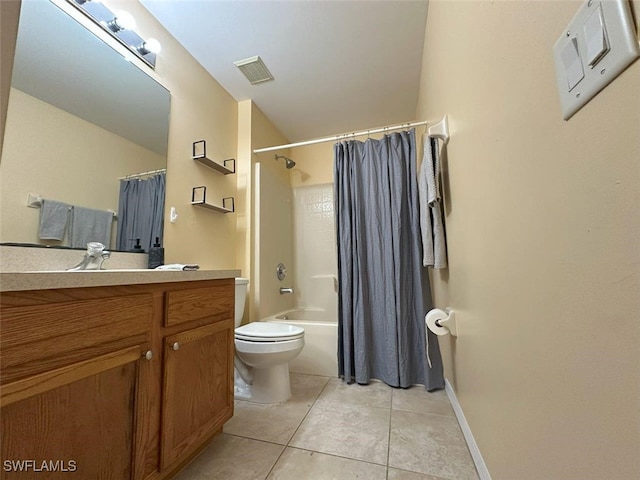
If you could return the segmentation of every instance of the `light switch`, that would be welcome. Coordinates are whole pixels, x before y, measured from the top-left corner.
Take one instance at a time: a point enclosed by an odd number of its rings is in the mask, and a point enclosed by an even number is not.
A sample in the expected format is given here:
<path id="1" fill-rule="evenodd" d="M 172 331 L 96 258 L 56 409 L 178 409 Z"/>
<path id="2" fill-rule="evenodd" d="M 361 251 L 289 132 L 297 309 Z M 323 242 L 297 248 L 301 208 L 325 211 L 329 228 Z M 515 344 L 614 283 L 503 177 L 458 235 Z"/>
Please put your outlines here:
<path id="1" fill-rule="evenodd" d="M 601 6 L 599 4 L 594 12 L 590 15 L 583 27 L 586 46 L 586 59 L 588 66 L 592 68 L 606 55 L 609 50 L 609 46 L 605 24 Z"/>
<path id="2" fill-rule="evenodd" d="M 604 88 L 609 84 L 640 56 L 640 47 L 635 29 L 635 25 L 628 0 L 583 0 L 576 13 L 559 35 L 553 47 L 553 52 L 556 74 L 556 83 L 561 105 L 563 118 L 567 120 L 585 105 Z"/>
<path id="3" fill-rule="evenodd" d="M 577 45 L 577 40 L 575 37 L 570 39 L 570 40 L 561 52 L 561 57 L 567 79 L 568 87 L 568 91 L 571 91 L 584 77 L 584 72 Z"/>

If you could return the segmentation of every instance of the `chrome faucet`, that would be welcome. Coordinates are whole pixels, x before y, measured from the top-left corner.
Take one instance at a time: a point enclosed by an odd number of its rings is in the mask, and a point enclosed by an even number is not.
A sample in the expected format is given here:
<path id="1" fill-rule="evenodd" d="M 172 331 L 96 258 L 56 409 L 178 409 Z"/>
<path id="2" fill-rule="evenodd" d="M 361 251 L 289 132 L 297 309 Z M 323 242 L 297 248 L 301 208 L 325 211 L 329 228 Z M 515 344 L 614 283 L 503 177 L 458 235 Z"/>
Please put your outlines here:
<path id="1" fill-rule="evenodd" d="M 87 245 L 87 251 L 84 257 L 78 265 L 66 270 L 69 271 L 92 270 L 102 270 L 103 262 L 110 257 L 110 252 L 105 250 L 105 245 L 98 242 L 89 242 Z"/>
<path id="2" fill-rule="evenodd" d="M 279 291 L 281 295 L 284 294 L 292 294 L 294 293 L 294 289 L 291 287 L 280 287 Z"/>

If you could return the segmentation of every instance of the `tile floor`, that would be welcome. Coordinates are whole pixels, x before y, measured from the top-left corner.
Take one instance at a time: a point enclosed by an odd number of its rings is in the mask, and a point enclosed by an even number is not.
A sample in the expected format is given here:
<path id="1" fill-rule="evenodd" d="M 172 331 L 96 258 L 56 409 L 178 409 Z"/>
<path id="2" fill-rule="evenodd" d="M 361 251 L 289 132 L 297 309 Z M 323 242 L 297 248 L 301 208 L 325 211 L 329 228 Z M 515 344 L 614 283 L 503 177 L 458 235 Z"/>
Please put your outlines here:
<path id="1" fill-rule="evenodd" d="M 367 480 L 477 480 L 478 476 L 452 408 L 444 391 L 429 393 L 421 387 L 395 389 L 374 381 L 366 386 L 345 384 L 340 379 L 309 375 L 291 374 L 292 398 L 284 404 L 266 406 L 236 400 L 234 417 L 225 425 L 224 430 L 200 455 L 177 476 L 175 480 L 330 480 L 362 479 Z"/>

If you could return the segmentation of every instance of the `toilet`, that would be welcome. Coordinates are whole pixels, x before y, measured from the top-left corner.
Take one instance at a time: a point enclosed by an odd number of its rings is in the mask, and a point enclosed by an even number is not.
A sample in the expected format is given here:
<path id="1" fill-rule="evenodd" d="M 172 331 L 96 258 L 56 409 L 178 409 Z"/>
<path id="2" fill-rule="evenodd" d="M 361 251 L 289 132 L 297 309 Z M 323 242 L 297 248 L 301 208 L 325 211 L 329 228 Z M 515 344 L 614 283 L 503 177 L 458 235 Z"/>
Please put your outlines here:
<path id="1" fill-rule="evenodd" d="M 299 354 L 304 346 L 304 329 L 296 326 L 283 324 L 264 322 L 253 322 L 243 326 L 239 326 L 242 320 L 248 284 L 248 278 L 235 278 L 235 351 L 234 394 L 236 399 L 249 401 L 263 404 L 269 404 L 286 402 L 291 396 L 289 373 L 289 362 Z"/>

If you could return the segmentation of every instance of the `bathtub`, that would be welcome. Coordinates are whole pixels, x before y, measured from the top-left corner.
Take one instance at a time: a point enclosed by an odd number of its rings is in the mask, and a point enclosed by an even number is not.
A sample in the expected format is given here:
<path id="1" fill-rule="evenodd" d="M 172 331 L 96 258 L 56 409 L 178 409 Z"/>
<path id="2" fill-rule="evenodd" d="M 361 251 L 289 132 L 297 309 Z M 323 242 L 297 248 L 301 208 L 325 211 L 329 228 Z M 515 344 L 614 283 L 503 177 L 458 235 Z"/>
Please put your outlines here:
<path id="1" fill-rule="evenodd" d="M 298 308 L 294 310 L 285 311 L 262 320 L 264 321 L 289 324 L 302 327 L 305 331 L 305 345 L 301 353 L 289 365 L 290 372 L 308 374 L 337 377 L 338 373 L 337 360 L 337 316 L 330 314 L 324 310 Z"/>

